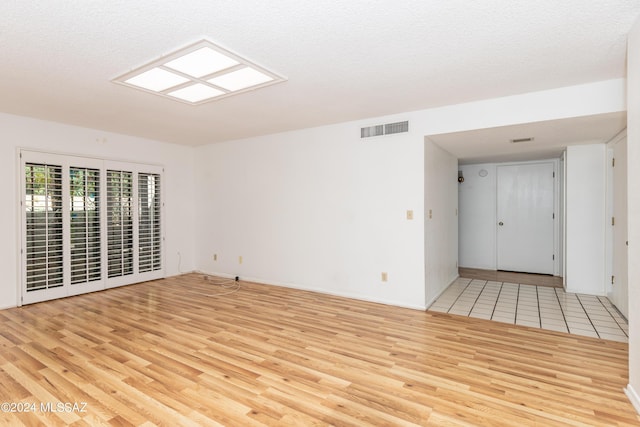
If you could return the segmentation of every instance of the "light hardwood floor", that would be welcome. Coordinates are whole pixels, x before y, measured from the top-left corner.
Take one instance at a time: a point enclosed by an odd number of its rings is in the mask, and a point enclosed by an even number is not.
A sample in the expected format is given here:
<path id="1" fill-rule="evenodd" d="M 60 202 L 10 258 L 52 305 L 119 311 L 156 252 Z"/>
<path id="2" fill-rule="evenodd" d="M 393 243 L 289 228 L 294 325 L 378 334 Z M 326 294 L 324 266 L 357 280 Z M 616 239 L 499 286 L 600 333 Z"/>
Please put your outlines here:
<path id="1" fill-rule="evenodd" d="M 320 425 L 357 426 L 406 425 L 561 426 L 640 425 L 640 420 L 622 391 L 627 381 L 627 344 L 439 313 L 412 310 L 271 286 L 243 283 L 239 292 L 222 297 L 207 297 L 215 288 L 198 275 L 192 274 L 17 308 L 0 311 L 0 402 L 31 402 L 39 409 L 32 413 L 0 413 L 0 425 L 166 425 L 170 426 L 207 425 L 245 426 L 260 425 Z M 85 412 L 43 412 L 57 403 L 86 403 Z"/>

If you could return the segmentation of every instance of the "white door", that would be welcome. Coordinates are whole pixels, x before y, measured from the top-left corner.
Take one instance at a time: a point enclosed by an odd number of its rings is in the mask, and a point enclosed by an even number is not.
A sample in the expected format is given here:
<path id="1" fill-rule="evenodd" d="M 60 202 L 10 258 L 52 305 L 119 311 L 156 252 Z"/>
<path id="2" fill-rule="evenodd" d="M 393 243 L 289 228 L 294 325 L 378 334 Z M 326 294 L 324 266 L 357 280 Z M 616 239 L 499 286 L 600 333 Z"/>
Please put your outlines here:
<path id="1" fill-rule="evenodd" d="M 528 164 L 497 166 L 497 269 L 501 270 L 545 274 L 554 274 L 554 163 L 533 163 Z"/>
<path id="2" fill-rule="evenodd" d="M 613 168 L 613 213 L 614 217 L 613 224 L 613 270 L 612 291 L 610 298 L 613 304 L 628 318 L 628 276 L 627 271 L 628 267 L 627 224 L 627 168 L 626 159 L 627 143 L 626 138 L 614 145 L 613 154 L 615 161 Z"/>

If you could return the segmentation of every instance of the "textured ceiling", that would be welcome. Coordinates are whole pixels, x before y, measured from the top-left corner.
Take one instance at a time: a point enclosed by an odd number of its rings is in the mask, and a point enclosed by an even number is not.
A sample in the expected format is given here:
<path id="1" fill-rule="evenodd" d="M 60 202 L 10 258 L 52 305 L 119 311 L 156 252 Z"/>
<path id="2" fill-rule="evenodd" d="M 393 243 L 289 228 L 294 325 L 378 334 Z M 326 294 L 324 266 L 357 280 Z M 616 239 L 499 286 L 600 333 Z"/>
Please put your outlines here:
<path id="1" fill-rule="evenodd" d="M 97 1 L 75 0 L 22 1 L 5 0 L 0 5 L 0 111 L 189 145 L 196 145 L 420 109 L 623 77 L 625 73 L 626 34 L 640 13 L 639 0 L 548 0 L 526 1 L 500 0 L 400 0 L 313 0 L 219 0 L 111 0 Z M 194 107 L 111 83 L 112 78 L 204 37 L 288 78 L 278 85 Z"/>

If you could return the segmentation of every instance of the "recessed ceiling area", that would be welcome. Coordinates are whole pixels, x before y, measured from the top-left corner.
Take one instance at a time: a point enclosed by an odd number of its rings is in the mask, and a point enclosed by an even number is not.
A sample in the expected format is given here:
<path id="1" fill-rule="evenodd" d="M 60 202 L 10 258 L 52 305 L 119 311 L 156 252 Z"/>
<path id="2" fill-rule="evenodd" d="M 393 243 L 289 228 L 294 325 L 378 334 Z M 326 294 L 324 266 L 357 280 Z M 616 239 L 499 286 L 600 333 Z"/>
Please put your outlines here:
<path id="1" fill-rule="evenodd" d="M 493 162 L 503 162 L 522 161 L 558 158 L 568 145 L 606 143 L 626 128 L 626 112 L 613 113 L 537 122 L 428 136 L 427 138 L 459 159 L 459 164 L 473 164 Z M 512 140 L 526 139 L 533 138 L 532 140 L 513 143 Z"/>
<path id="2" fill-rule="evenodd" d="M 150 0 L 70 1 L 0 1 L 0 112 L 8 113 L 173 143 L 194 146 L 294 130 L 590 83 L 625 77 L 627 33 L 640 14 L 640 3 L 636 0 L 443 1 L 337 0 L 263 2 L 259 0 L 228 1 L 190 0 L 174 2 Z M 284 82 L 234 96 L 218 95 L 242 86 L 236 79 L 208 74 L 209 68 L 196 73 L 196 84 L 181 79 L 164 83 L 167 73 L 158 72 L 143 91 L 113 83 L 113 78 L 166 57 L 159 69 L 186 79 L 182 62 L 169 58 L 176 49 L 205 39 L 287 78 Z M 260 82 L 260 76 L 239 75 Z M 167 98 L 147 92 L 166 92 Z M 216 101 L 190 105 L 210 98 Z"/>

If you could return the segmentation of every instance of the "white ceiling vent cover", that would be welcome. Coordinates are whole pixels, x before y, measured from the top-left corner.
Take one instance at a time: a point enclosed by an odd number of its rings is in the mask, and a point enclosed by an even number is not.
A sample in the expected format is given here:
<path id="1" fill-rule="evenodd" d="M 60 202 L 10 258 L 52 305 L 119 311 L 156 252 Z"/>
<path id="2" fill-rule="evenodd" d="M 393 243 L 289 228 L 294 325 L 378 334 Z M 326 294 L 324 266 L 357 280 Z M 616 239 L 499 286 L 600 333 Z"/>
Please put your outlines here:
<path id="1" fill-rule="evenodd" d="M 392 134 L 408 132 L 408 121 L 401 122 L 391 123 L 388 124 L 365 127 L 361 128 L 361 138 L 365 138 L 369 137 L 385 135 Z"/>

